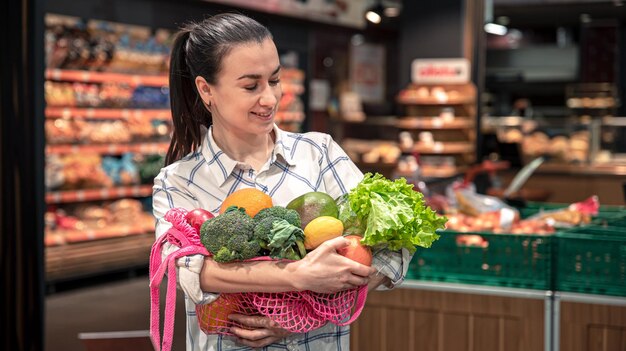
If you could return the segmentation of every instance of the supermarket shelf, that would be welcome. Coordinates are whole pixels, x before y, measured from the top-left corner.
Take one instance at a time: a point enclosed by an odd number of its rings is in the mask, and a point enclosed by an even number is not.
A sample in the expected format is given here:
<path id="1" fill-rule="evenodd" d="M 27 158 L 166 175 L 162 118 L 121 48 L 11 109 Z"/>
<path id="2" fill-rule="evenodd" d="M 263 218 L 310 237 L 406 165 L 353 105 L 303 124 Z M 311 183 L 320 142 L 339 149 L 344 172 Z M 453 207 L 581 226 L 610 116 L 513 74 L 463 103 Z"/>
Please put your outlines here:
<path id="1" fill-rule="evenodd" d="M 49 80 L 94 83 L 103 83 L 108 82 L 125 83 L 131 86 L 147 86 L 160 87 L 168 85 L 169 79 L 167 75 L 137 75 L 114 73 L 97 72 L 74 70 L 47 69 L 45 73 L 45 78 Z"/>
<path id="2" fill-rule="evenodd" d="M 141 186 L 117 187 L 113 188 L 91 189 L 68 191 L 62 191 L 48 192 L 46 195 L 46 203 L 50 204 L 69 203 L 88 201 L 104 200 L 131 197 L 147 197 L 152 195 L 152 185 L 139 185 Z"/>
<path id="3" fill-rule="evenodd" d="M 147 118 L 153 120 L 171 120 L 171 111 L 168 109 L 123 109 L 101 108 L 81 108 L 59 107 L 47 107 L 45 110 L 45 116 L 50 119 L 63 118 L 76 118 L 99 119 L 118 119 L 141 118 Z"/>
<path id="4" fill-rule="evenodd" d="M 69 145 L 65 144 L 61 145 L 50 145 L 46 146 L 46 154 L 59 154 L 82 153 L 117 155 L 130 152 L 146 154 L 151 153 L 162 153 L 166 152 L 169 146 L 169 143 L 142 143 L 140 144 L 106 144 L 98 145 L 94 144 L 76 145 L 75 144 Z"/>
<path id="5" fill-rule="evenodd" d="M 475 147 L 472 143 L 460 142 L 436 142 L 431 146 L 427 146 L 416 144 L 413 150 L 421 154 L 468 154 L 474 152 Z"/>
<path id="6" fill-rule="evenodd" d="M 436 130 L 440 129 L 444 130 L 467 129 L 471 128 L 475 125 L 472 120 L 465 118 L 456 118 L 451 121 L 444 121 L 443 119 L 436 117 L 405 117 L 397 121 L 397 127 L 402 129 L 431 130 Z"/>
<path id="7" fill-rule="evenodd" d="M 458 105 L 473 104 L 476 102 L 475 98 L 451 98 L 438 100 L 433 98 L 421 98 L 423 99 L 416 98 L 398 97 L 397 100 L 398 103 L 406 105 L 422 105 L 441 106 Z"/>
<path id="8" fill-rule="evenodd" d="M 52 282 L 81 277 L 133 267 L 148 266 L 151 247 L 155 240 L 154 233 L 141 234 L 97 240 L 86 241 L 50 247 L 45 247 L 46 281 Z"/>
<path id="9" fill-rule="evenodd" d="M 88 241 L 128 236 L 145 234 L 154 232 L 154 226 L 146 227 L 148 226 L 135 225 L 133 226 L 111 225 L 101 229 L 53 231 L 46 232 L 45 239 L 45 243 L 47 247 Z"/>

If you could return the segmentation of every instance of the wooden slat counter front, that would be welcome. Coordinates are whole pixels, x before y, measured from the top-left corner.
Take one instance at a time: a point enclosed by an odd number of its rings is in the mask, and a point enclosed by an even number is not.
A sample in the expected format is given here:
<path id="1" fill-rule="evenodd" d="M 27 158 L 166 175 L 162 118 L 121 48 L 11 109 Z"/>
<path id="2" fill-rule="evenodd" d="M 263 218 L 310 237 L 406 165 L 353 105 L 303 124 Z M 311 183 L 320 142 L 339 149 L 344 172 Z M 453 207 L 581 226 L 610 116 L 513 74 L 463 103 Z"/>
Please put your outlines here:
<path id="1" fill-rule="evenodd" d="M 369 293 L 366 305 L 361 315 L 352 326 L 351 341 L 351 349 L 362 351 L 408 350 L 425 351 L 514 351 L 551 350 L 551 292 L 545 291 L 443 283 L 407 280 L 398 288 L 391 291 L 378 291 Z"/>
<path id="2" fill-rule="evenodd" d="M 601 205 L 625 205 L 623 185 L 626 180 L 626 164 L 618 165 L 575 165 L 546 163 L 540 166 L 527 181 L 523 188 L 544 189 L 551 191 L 551 195 L 545 202 L 572 203 L 584 200 L 592 195 L 598 195 Z M 503 183 L 506 187 L 517 173 L 511 171 L 503 173 Z"/>

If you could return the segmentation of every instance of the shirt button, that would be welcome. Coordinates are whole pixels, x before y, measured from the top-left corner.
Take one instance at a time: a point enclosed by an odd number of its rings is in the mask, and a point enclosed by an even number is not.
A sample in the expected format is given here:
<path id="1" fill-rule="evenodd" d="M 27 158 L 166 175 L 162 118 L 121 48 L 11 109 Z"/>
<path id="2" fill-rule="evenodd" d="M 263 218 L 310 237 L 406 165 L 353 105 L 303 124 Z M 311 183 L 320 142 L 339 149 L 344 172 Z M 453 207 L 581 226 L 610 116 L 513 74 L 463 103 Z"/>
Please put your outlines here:
<path id="1" fill-rule="evenodd" d="M 287 345 L 287 350 L 290 351 L 298 351 L 299 349 L 297 345 L 296 344 L 292 344 L 290 343 L 288 344 Z"/>

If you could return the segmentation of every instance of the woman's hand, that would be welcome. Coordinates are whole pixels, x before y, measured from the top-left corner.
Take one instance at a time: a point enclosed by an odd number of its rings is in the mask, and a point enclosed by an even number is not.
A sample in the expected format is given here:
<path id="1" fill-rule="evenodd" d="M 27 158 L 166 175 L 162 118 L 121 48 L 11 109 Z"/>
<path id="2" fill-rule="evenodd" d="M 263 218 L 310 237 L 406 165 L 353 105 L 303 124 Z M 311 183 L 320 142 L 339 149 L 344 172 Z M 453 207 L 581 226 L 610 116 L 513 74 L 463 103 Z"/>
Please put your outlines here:
<path id="1" fill-rule="evenodd" d="M 292 333 L 282 328 L 278 324 L 267 317 L 261 316 L 249 316 L 238 314 L 229 314 L 229 319 L 251 329 L 246 329 L 237 327 L 233 327 L 229 330 L 238 338 L 237 342 L 246 346 L 254 348 L 261 348 L 276 342 L 290 335 Z"/>
<path id="2" fill-rule="evenodd" d="M 306 255 L 303 259 L 290 264 L 293 270 L 296 281 L 294 283 L 299 290 L 308 290 L 321 293 L 332 293 L 361 286 L 369 283 L 369 277 L 375 273 L 376 269 L 359 263 L 338 254 L 337 250 L 350 244 L 349 241 L 342 237 L 338 237 L 327 241 L 323 243 L 317 248 Z"/>

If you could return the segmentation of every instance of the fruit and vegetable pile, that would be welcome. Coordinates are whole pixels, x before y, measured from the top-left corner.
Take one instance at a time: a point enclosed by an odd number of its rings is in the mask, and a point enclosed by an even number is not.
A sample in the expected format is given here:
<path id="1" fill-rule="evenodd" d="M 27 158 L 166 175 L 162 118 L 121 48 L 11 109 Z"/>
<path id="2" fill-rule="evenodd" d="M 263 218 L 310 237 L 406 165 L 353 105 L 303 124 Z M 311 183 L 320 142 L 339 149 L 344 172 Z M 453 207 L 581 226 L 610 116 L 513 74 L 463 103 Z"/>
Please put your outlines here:
<path id="1" fill-rule="evenodd" d="M 189 212 L 181 209 L 173 209 L 165 216 L 175 229 L 193 236 L 200 242 L 216 262 L 225 263 L 249 260 L 299 260 L 326 241 L 344 235 L 351 243 L 337 252 L 365 265 L 372 265 L 372 251 L 382 249 L 415 251 L 417 246 L 428 248 L 439 236 L 434 232 L 445 227 L 446 218 L 438 215 L 424 203 L 423 196 L 402 178 L 394 181 L 387 179 L 381 175 L 368 173 L 360 183 L 348 193 L 337 199 L 321 192 L 306 193 L 294 199 L 285 207 L 274 205 L 270 196 L 254 188 L 240 189 L 230 194 L 223 202 L 217 216 L 203 209 L 196 209 Z M 233 322 L 226 317 L 231 313 L 256 314 L 264 315 L 279 323 L 283 328 L 295 332 L 304 332 L 318 328 L 329 322 L 344 326 L 355 320 L 363 306 L 367 292 L 367 285 L 361 287 L 332 294 L 322 294 L 309 291 L 277 293 L 237 293 L 223 294 L 213 303 L 197 306 L 196 310 L 201 328 L 206 333 L 228 334 Z"/>

